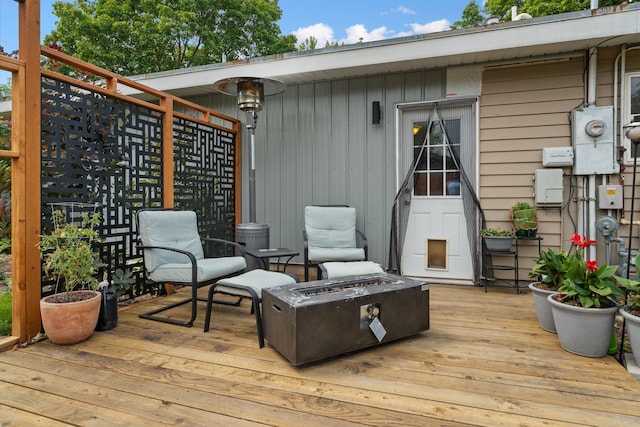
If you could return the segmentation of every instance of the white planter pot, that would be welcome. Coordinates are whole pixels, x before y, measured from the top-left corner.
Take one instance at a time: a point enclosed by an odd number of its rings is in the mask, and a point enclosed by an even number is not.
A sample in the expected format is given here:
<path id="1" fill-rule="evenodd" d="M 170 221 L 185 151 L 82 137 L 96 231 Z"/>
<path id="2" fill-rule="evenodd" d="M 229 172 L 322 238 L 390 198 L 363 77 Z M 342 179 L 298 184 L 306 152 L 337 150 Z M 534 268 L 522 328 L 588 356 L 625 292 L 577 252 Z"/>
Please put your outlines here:
<path id="1" fill-rule="evenodd" d="M 540 327 L 547 332 L 556 333 L 556 328 L 552 312 L 551 305 L 548 300 L 548 296 L 557 293 L 556 291 L 550 291 L 538 288 L 537 285 L 541 282 L 534 282 L 527 285 L 532 292 L 536 312 Z"/>
<path id="2" fill-rule="evenodd" d="M 551 305 L 555 324 L 561 347 L 568 352 L 587 357 L 601 357 L 607 354 L 612 335 L 612 330 L 614 325 L 615 315 L 619 310 L 619 306 L 607 308 L 586 308 L 569 305 L 555 300 L 550 294 L 547 298 Z"/>
<path id="3" fill-rule="evenodd" d="M 619 311 L 626 321 L 626 327 L 630 342 L 631 350 L 636 360 L 640 360 L 640 318 L 627 312 L 623 306 Z"/>
<path id="4" fill-rule="evenodd" d="M 492 251 L 505 252 L 511 250 L 513 239 L 512 237 L 488 236 L 484 236 L 485 243 L 488 251 Z"/>

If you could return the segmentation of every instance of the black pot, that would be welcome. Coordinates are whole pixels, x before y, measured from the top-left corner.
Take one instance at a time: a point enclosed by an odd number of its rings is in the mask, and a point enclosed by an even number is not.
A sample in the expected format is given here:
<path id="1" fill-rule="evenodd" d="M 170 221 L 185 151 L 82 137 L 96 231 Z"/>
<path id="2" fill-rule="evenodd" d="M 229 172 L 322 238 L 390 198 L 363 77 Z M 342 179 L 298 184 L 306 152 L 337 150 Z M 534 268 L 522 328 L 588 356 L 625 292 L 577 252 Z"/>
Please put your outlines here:
<path id="1" fill-rule="evenodd" d="M 118 318 L 117 293 L 113 285 L 109 285 L 101 288 L 102 297 L 98 322 L 95 329 L 98 331 L 104 331 L 112 329 L 116 327 Z"/>

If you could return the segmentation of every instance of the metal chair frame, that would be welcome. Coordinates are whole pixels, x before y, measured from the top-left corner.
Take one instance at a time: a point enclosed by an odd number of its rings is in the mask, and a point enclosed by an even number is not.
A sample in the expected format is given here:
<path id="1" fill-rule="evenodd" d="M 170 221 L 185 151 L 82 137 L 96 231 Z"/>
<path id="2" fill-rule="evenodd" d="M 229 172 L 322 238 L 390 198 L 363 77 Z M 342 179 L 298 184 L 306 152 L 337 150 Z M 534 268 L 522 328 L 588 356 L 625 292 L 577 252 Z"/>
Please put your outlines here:
<path id="1" fill-rule="evenodd" d="M 145 249 L 158 249 L 171 251 L 183 254 L 187 256 L 191 263 L 192 273 L 190 282 L 164 282 L 176 285 L 191 286 L 192 290 L 190 297 L 150 311 L 139 315 L 142 318 L 182 326 L 191 327 L 197 316 L 197 305 L 198 301 L 207 301 L 207 299 L 198 297 L 197 293 L 200 288 L 214 283 L 221 279 L 243 273 L 244 269 L 234 273 L 217 277 L 212 279 L 200 282 L 197 281 L 197 261 L 194 255 L 190 252 L 181 249 L 163 246 L 146 246 L 142 245 L 139 234 L 139 213 L 145 211 L 178 211 L 178 209 L 170 208 L 148 208 L 139 210 L 136 215 L 136 230 L 138 230 L 138 248 L 143 249 L 143 258 Z M 157 316 L 157 314 L 191 302 L 191 315 L 188 321 L 177 320 L 167 317 Z M 244 248 L 238 243 L 216 238 L 200 237 L 201 241 L 209 241 L 234 246 L 239 253 L 244 257 Z M 222 301 L 214 301 L 212 302 L 228 305 L 239 306 L 243 298 L 239 297 L 238 301 L 234 302 Z"/>

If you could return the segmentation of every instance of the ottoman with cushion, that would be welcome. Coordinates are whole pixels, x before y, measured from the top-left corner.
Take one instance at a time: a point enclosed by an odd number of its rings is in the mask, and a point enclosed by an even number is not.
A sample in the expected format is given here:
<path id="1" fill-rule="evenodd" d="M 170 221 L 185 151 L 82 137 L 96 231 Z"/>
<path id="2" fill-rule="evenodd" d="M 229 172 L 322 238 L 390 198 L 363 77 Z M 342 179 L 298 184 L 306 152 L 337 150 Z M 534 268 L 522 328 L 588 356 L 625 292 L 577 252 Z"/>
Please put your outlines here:
<path id="1" fill-rule="evenodd" d="M 241 298 L 251 298 L 252 302 L 252 311 L 255 315 L 259 344 L 260 348 L 264 347 L 264 338 L 262 320 L 260 305 L 263 289 L 274 286 L 297 284 L 297 280 L 293 276 L 283 273 L 259 269 L 255 269 L 237 276 L 221 279 L 210 287 L 208 294 L 204 328 L 204 332 L 209 332 L 212 307 L 214 302 L 213 297 L 215 293 L 235 296 Z"/>
<path id="2" fill-rule="evenodd" d="M 370 261 L 354 261 L 352 262 L 326 262 L 319 265 L 321 273 L 322 279 L 333 279 L 350 276 L 378 273 L 382 273 L 383 271 L 382 267 L 377 263 Z"/>

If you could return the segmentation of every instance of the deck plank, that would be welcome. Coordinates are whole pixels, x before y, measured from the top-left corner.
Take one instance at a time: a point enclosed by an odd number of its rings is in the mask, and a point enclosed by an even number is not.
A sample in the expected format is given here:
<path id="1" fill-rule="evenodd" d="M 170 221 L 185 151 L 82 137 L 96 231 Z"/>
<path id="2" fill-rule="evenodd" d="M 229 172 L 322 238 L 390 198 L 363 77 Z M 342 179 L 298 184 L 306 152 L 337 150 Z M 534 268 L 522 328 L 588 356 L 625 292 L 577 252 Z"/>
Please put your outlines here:
<path id="1" fill-rule="evenodd" d="M 420 425 L 538 426 L 548 425 L 640 425 L 640 384 L 611 357 L 592 359 L 573 355 L 560 349 L 556 336 L 539 329 L 530 294 L 517 295 L 512 289 L 489 289 L 444 285 L 431 285 L 430 330 L 402 340 L 303 367 L 294 367 L 268 344 L 258 350 L 254 320 L 247 307 L 215 306 L 211 332 L 202 333 L 204 305 L 192 329 L 141 319 L 136 315 L 182 295 L 161 298 L 120 313 L 118 328 L 94 334 L 89 340 L 73 346 L 59 347 L 47 341 L 0 354 L 0 401 L 16 426 L 33 417 L 33 424 L 44 422 L 37 409 L 51 409 L 51 421 L 84 425 L 102 425 L 113 416 L 119 417 L 117 425 L 160 424 L 209 425 Z M 176 317 L 188 314 L 188 306 L 173 310 Z M 55 408 L 67 405 L 73 409 L 66 412 Z"/>

